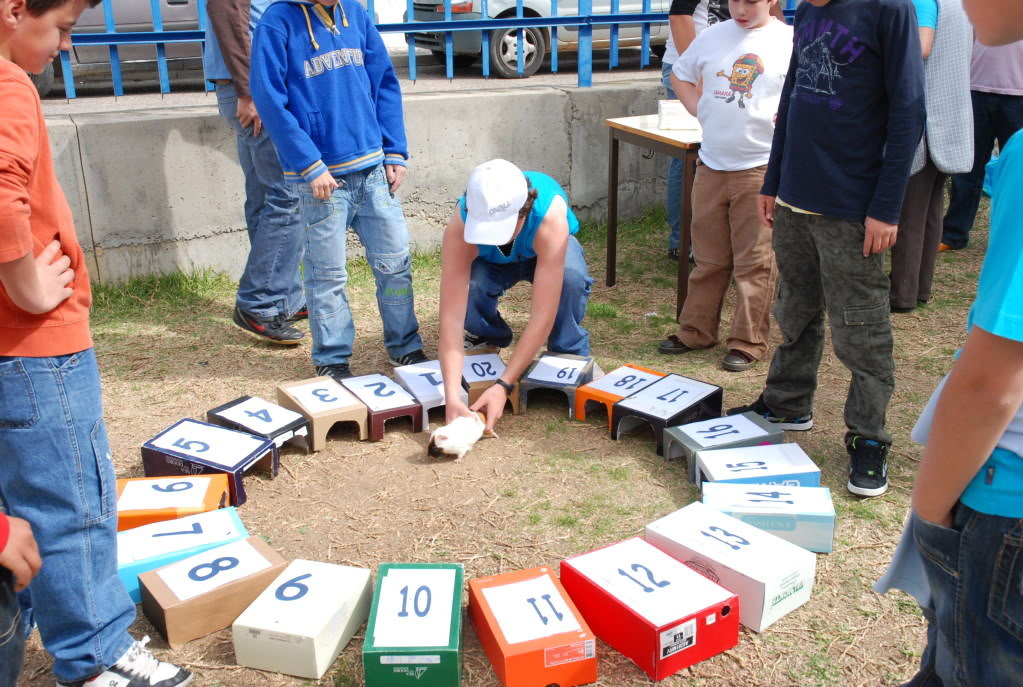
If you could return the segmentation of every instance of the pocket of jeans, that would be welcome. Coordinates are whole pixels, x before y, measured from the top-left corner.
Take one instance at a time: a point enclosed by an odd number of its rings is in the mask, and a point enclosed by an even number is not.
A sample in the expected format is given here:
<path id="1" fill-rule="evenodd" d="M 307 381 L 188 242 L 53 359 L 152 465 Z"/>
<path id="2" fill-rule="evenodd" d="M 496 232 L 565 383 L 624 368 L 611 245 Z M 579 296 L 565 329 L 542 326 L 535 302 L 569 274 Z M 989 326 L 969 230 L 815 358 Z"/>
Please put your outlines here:
<path id="1" fill-rule="evenodd" d="M 28 429 L 33 427 L 39 420 L 38 406 L 31 380 L 22 360 L 16 358 L 5 362 L 0 362 L 0 428 L 9 429 Z"/>
<path id="2" fill-rule="evenodd" d="M 866 351 L 873 365 L 875 374 L 884 379 L 894 377 L 894 362 L 891 355 L 893 344 L 893 337 L 889 321 L 889 304 L 885 302 L 879 305 L 848 307 L 844 308 L 843 315 L 851 346 L 855 350 Z"/>
<path id="3" fill-rule="evenodd" d="M 336 210 L 332 196 L 325 200 L 321 200 L 312 195 L 311 191 L 302 193 L 301 210 L 303 223 L 307 229 L 318 226 L 331 219 Z"/>
<path id="4" fill-rule="evenodd" d="M 912 519 L 913 525 L 913 537 L 920 553 L 924 559 L 955 579 L 959 578 L 958 566 L 960 541 L 961 532 L 923 519 L 914 514 Z"/>
<path id="5" fill-rule="evenodd" d="M 1002 544 L 996 555 L 991 593 L 989 598 L 988 613 L 989 618 L 1018 640 L 1023 642 L 1023 540 L 1021 540 L 1021 524 L 1017 523 L 1016 527 L 1004 536 Z"/>
<path id="6" fill-rule="evenodd" d="M 96 469 L 95 486 L 98 490 L 99 512 L 95 514 L 90 511 L 87 526 L 104 520 L 116 514 L 116 482 L 114 474 L 114 469 L 104 422 L 100 419 L 96 421 L 91 433 L 91 446 L 94 458 L 91 464 Z"/>

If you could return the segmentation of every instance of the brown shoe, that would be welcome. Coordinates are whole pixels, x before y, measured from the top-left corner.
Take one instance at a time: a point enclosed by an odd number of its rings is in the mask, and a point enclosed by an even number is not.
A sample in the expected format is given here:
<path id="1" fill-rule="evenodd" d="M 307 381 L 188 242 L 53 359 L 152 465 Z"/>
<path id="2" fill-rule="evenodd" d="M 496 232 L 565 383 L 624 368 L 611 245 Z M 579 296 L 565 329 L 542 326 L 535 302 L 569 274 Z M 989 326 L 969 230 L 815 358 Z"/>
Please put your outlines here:
<path id="1" fill-rule="evenodd" d="M 690 347 L 680 340 L 677 336 L 673 334 L 666 339 L 660 342 L 658 346 L 658 352 L 667 355 L 672 355 L 686 353 L 699 349 Z"/>
<path id="2" fill-rule="evenodd" d="M 736 349 L 731 349 L 722 360 L 722 369 L 735 372 L 746 371 L 753 367 L 758 361 L 751 356 L 744 352 Z"/>

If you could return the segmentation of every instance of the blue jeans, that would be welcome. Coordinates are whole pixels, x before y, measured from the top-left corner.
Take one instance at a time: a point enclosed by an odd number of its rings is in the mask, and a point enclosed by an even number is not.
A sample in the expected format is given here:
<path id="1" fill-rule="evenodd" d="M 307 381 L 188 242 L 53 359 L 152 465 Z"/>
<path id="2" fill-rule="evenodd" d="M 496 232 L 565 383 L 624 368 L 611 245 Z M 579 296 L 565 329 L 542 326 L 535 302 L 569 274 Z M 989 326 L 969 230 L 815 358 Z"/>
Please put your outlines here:
<path id="1" fill-rule="evenodd" d="M 25 639 L 23 634 L 20 630 L 20 611 L 14 589 L 14 581 L 13 576 L 7 569 L 0 567 L 0 687 L 15 687 L 23 659 Z"/>
<path id="2" fill-rule="evenodd" d="M 53 671 L 61 681 L 78 681 L 103 671 L 123 655 L 134 641 L 126 632 L 135 619 L 135 609 L 117 573 L 117 539 L 116 481 L 102 412 L 100 380 L 93 349 L 74 354 L 46 358 L 0 357 L 0 496 L 8 513 L 29 521 L 39 546 L 43 566 L 20 600 L 32 611 L 23 614 L 22 626 L 27 629 L 36 621 L 45 647 L 54 658 Z"/>
<path id="3" fill-rule="evenodd" d="M 233 84 L 220 84 L 216 90 L 221 116 L 229 123 L 236 135 L 239 161 L 244 174 L 246 198 L 244 208 L 250 248 L 245 268 L 240 280 L 235 304 L 241 309 L 268 318 L 280 314 L 288 317 L 298 311 L 305 303 L 299 266 L 302 257 L 303 237 L 298 194 L 293 185 L 286 182 L 275 148 L 266 129 L 262 129 L 259 136 L 254 136 L 252 126 L 243 127 L 237 117 L 237 96 Z"/>
<path id="4" fill-rule="evenodd" d="M 951 529 L 912 516 L 912 533 L 921 555 L 932 593 L 932 608 L 922 609 L 929 622 L 928 643 L 921 660 L 921 670 L 905 687 L 987 687 L 1018 684 L 1023 671 L 1023 590 L 1020 583 L 1023 565 L 1023 520 L 982 514 L 959 503 Z"/>
<path id="5" fill-rule="evenodd" d="M 472 263 L 465 325 L 465 329 L 472 334 L 485 338 L 487 342 L 502 347 L 510 346 L 513 336 L 512 331 L 497 309 L 498 300 L 505 291 L 521 281 L 533 282 L 537 259 L 507 264 L 496 264 L 477 258 Z M 557 313 L 548 341 L 548 348 L 551 352 L 576 354 L 586 356 L 590 354 L 589 333 L 581 324 L 585 315 L 593 280 L 589 274 L 582 248 L 574 236 L 569 236 L 564 269 L 564 279 Z"/>
<path id="6" fill-rule="evenodd" d="M 680 199 L 683 167 L 681 158 L 671 157 L 668 170 L 665 207 L 667 219 L 670 229 L 668 246 L 669 250 L 678 249 L 680 240 L 681 215 L 680 206 Z M 670 78 L 673 65 L 664 63 L 662 67 L 662 82 L 667 92 L 667 99 L 677 99 L 671 85 Z"/>
<path id="7" fill-rule="evenodd" d="M 986 165 L 991 156 L 995 139 L 1002 148 L 1014 133 L 1023 127 L 1023 96 L 988 93 L 974 90 L 971 94 L 974 122 L 974 163 L 971 172 L 952 176 L 951 189 L 949 205 L 944 217 L 942 242 L 953 248 L 964 248 L 968 243 L 970 231 L 974 223 L 981 197 Z"/>
<path id="8" fill-rule="evenodd" d="M 377 305 L 383 322 L 385 348 L 393 359 L 422 348 L 415 312 L 408 233 L 399 198 L 390 192 L 383 164 L 336 177 L 339 184 L 327 201 L 314 198 L 309 183 L 298 183 L 305 234 L 305 282 L 313 344 L 312 358 L 315 365 L 346 363 L 351 355 L 356 333 L 346 291 L 348 277 L 346 265 L 346 229 L 351 225 L 361 242 L 376 282 Z"/>

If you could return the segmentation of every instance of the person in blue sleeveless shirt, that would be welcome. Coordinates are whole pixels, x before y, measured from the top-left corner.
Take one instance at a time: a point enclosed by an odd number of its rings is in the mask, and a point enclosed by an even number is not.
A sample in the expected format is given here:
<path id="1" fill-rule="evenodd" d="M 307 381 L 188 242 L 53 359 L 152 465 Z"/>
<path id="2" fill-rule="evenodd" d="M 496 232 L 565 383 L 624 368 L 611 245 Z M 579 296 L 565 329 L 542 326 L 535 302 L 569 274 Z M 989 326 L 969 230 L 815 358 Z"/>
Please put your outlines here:
<path id="1" fill-rule="evenodd" d="M 991 195 L 990 236 L 974 303 L 968 316 L 966 341 L 951 371 L 930 399 L 913 432 L 913 439 L 926 444 L 913 490 L 911 519 L 888 572 L 874 588 L 883 592 L 895 586 L 914 595 L 928 621 L 927 645 L 922 655 L 920 670 L 905 687 L 983 687 L 1020 684 L 1023 667 L 1023 432 L 1023 228 L 1015 201 L 1023 187 L 1023 132 L 1017 132 L 987 169 Z M 1023 0 L 963 0 L 978 40 L 988 46 L 1023 39 Z"/>
<path id="2" fill-rule="evenodd" d="M 445 387 L 447 422 L 478 409 L 485 413 L 488 431 L 502 415 L 508 394 L 546 340 L 549 352 L 590 355 L 589 333 L 582 327 L 592 284 L 583 252 L 575 236 L 580 227 L 565 192 L 553 178 L 540 172 L 522 171 L 510 162 L 496 158 L 479 166 L 472 171 L 466 193 L 459 199 L 456 211 L 446 228 L 443 239 L 440 302 L 439 356 Z M 498 310 L 498 301 L 505 291 L 524 279 L 534 286 L 529 320 L 499 382 L 485 392 L 470 409 L 458 400 L 464 353 L 508 347 L 514 334 Z"/>

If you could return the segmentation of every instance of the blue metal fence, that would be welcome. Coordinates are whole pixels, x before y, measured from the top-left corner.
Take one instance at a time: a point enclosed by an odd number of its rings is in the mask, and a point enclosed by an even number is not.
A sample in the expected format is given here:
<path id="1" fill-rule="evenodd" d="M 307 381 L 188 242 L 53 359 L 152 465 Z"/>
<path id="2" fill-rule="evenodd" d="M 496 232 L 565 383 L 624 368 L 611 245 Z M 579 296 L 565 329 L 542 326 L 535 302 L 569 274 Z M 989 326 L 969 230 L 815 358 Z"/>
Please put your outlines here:
<path id="1" fill-rule="evenodd" d="M 514 17 L 488 18 L 487 13 L 487 0 L 481 0 L 481 19 L 457 20 L 452 18 L 452 0 L 443 0 L 444 20 L 376 24 L 380 33 L 403 33 L 407 37 L 409 79 L 417 79 L 416 35 L 424 33 L 444 33 L 445 71 L 448 79 L 454 79 L 454 33 L 461 31 L 481 31 L 482 49 L 482 72 L 484 77 L 490 77 L 490 32 L 502 29 L 517 29 L 516 64 L 519 76 L 525 72 L 524 31 L 528 28 L 545 28 L 550 30 L 550 63 L 552 72 L 558 72 L 557 32 L 559 27 L 578 27 L 578 86 L 586 87 L 592 86 L 592 60 L 593 28 L 610 26 L 609 70 L 619 66 L 619 27 L 623 25 L 641 25 L 641 69 L 650 64 L 650 25 L 667 22 L 667 13 L 651 12 L 651 0 L 642 0 L 642 13 L 619 14 L 620 0 L 611 0 L 611 14 L 592 14 L 592 0 L 578 0 L 578 16 L 558 15 L 557 0 L 551 0 L 551 17 L 529 17 L 524 15 L 523 0 L 517 0 Z M 189 43 L 204 45 L 207 21 L 206 0 L 197 0 L 198 30 L 164 30 L 159 0 L 150 0 L 153 30 L 141 32 L 117 31 L 111 0 L 102 0 L 105 33 L 77 33 L 72 36 L 72 43 L 77 46 L 108 46 L 114 95 L 120 96 L 124 93 L 119 46 L 134 45 L 154 45 L 161 93 L 169 93 L 171 89 L 166 53 L 166 44 Z M 68 52 L 62 51 L 60 55 L 66 98 L 76 98 L 72 63 Z M 797 0 L 786 0 L 786 17 L 791 19 Z M 369 16 L 375 16 L 375 0 L 367 0 Z M 408 17 L 414 17 L 413 0 L 406 0 Z"/>

